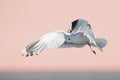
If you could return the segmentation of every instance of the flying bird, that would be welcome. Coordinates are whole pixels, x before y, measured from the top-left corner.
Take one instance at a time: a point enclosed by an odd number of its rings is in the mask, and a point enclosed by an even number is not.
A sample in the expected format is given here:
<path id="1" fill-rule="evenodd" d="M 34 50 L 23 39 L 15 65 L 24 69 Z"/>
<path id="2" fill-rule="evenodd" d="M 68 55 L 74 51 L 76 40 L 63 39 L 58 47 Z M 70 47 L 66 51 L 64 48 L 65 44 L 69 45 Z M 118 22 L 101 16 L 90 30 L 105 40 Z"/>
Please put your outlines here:
<path id="1" fill-rule="evenodd" d="M 27 57 L 29 56 L 33 56 L 35 54 L 37 55 L 44 50 L 50 48 L 68 48 L 73 47 L 80 48 L 86 45 L 89 45 L 91 50 L 92 50 L 94 54 L 95 54 L 97 53 L 93 50 L 92 49 L 91 46 L 97 47 L 98 49 L 102 51 L 102 48 L 105 47 L 105 46 L 107 42 L 105 39 L 99 38 L 95 38 L 93 32 L 91 31 L 91 27 L 89 23 L 88 25 L 88 22 L 84 20 L 80 19 L 73 21 L 72 24 L 70 31 L 71 32 L 66 32 L 61 30 L 57 30 L 46 34 L 39 38 L 38 40 L 34 41 L 26 46 L 22 51 L 22 55 Z"/>

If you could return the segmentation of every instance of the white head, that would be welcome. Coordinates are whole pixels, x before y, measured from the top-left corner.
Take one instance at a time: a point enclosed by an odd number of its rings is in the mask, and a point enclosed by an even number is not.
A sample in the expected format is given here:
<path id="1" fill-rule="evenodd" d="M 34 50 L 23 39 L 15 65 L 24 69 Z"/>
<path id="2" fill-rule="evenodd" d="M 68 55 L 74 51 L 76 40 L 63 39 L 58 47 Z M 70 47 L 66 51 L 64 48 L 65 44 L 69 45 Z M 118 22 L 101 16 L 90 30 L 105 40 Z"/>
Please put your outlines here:
<path id="1" fill-rule="evenodd" d="M 71 35 L 67 35 L 69 36 L 66 36 L 65 41 L 65 43 L 73 43 L 73 41 Z"/>

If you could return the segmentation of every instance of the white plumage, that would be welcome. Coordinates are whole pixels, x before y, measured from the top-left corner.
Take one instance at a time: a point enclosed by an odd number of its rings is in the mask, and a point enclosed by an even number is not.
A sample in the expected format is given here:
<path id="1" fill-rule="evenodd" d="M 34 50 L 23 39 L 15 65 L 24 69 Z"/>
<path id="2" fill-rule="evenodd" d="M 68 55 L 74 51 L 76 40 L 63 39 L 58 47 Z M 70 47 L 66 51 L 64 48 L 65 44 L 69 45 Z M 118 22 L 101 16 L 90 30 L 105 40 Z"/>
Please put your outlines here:
<path id="1" fill-rule="evenodd" d="M 22 52 L 23 55 L 27 57 L 27 56 L 31 56 L 35 54 L 37 54 L 41 52 L 46 49 L 51 48 L 62 48 L 77 47 L 79 48 L 84 46 L 85 45 L 89 45 L 91 49 L 91 46 L 97 47 L 98 49 L 102 50 L 102 48 L 106 45 L 107 41 L 104 39 L 99 38 L 95 38 L 93 32 L 91 30 L 90 25 L 86 25 L 89 23 L 87 21 L 80 19 L 79 19 L 75 26 L 74 26 L 75 27 L 70 29 L 71 33 L 59 30 L 49 33 L 43 36 L 39 39 L 38 40 L 33 42 L 25 47 Z M 72 25 L 71 27 L 73 27 L 73 24 Z M 94 51 L 93 51 L 94 53 L 96 52 Z"/>

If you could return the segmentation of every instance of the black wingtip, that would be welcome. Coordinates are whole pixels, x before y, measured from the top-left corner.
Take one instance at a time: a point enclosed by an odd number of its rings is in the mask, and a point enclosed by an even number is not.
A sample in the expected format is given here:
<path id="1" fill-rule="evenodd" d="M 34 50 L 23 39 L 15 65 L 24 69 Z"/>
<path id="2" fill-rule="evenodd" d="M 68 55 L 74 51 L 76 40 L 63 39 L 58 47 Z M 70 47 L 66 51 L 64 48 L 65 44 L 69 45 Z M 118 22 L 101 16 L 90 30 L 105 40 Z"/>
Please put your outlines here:
<path id="1" fill-rule="evenodd" d="M 28 55 L 30 54 L 26 54 L 26 57 L 30 56 Z"/>
<path id="2" fill-rule="evenodd" d="M 96 53 L 93 49 L 92 51 L 96 56 Z"/>
<path id="3" fill-rule="evenodd" d="M 30 53 L 30 56 L 33 56 L 33 53 Z"/>

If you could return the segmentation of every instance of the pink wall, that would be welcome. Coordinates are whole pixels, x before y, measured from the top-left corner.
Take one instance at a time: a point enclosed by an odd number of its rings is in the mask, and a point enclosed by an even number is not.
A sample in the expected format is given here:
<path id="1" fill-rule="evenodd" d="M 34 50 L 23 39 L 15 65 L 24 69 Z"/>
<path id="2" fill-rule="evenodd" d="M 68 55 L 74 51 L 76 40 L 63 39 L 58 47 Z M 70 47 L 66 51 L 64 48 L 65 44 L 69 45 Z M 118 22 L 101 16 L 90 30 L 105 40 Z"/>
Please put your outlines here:
<path id="1" fill-rule="evenodd" d="M 0 39 L 1 37 L 0 44 L 0 71 L 120 71 L 120 49 L 119 45 L 120 37 L 120 0 L 0 0 Z M 49 32 L 60 29 L 61 30 L 67 30 L 71 22 L 72 21 L 79 18 L 82 18 L 88 20 L 92 26 L 94 31 L 98 37 L 103 37 L 107 39 L 108 41 L 108 45 L 103 49 L 104 51 L 103 53 L 97 50 L 97 55 L 94 55 L 87 46 L 83 48 L 78 49 L 74 48 L 66 49 L 50 49 L 43 51 L 41 55 L 26 58 L 26 57 L 21 56 L 21 51 L 24 46 L 29 43 L 37 39 L 41 36 Z"/>

